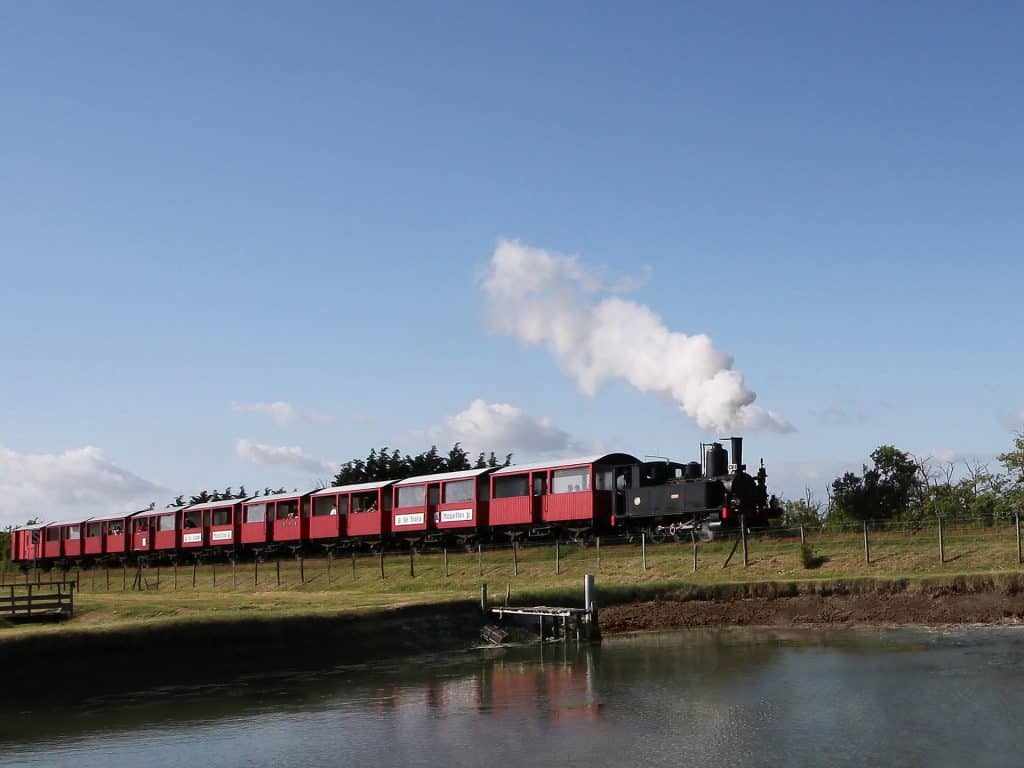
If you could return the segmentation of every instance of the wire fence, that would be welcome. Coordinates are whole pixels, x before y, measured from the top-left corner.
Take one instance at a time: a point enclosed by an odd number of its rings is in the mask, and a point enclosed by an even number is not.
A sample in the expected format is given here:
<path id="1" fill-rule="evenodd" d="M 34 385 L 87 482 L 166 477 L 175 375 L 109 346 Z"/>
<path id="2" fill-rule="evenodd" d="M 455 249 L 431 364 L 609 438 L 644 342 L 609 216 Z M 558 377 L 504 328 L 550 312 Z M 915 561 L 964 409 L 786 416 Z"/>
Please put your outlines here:
<path id="1" fill-rule="evenodd" d="M 491 542 L 459 546 L 408 547 L 377 551 L 324 551 L 320 553 L 281 553 L 261 559 L 240 561 L 139 562 L 99 563 L 88 567 L 15 569 L 9 565 L 0 571 L 0 585 L 52 582 L 74 583 L 78 592 L 91 593 L 146 591 L 322 589 L 373 581 L 388 584 L 434 578 L 467 581 L 498 577 L 530 579 L 578 575 L 583 572 L 608 573 L 624 578 L 717 572 L 737 575 L 738 568 L 755 578 L 799 575 L 803 571 L 820 570 L 824 573 L 905 573 L 936 571 L 975 571 L 1018 568 L 1024 560 L 1019 520 L 997 523 L 978 518 L 946 522 L 939 520 L 909 523 L 887 521 L 840 525 L 802 525 L 751 531 L 743 528 L 721 531 L 710 541 L 702 540 L 697 531 L 682 531 L 673 536 L 647 533 L 604 535 L 578 542 L 564 541 Z"/>

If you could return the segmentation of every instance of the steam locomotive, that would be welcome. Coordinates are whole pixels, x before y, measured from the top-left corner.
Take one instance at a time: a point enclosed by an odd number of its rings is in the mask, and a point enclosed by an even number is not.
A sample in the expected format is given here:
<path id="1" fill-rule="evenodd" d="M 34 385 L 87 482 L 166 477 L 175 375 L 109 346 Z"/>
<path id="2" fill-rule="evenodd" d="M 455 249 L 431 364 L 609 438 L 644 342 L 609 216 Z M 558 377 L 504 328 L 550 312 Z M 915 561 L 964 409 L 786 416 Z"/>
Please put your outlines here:
<path id="1" fill-rule="evenodd" d="M 731 437 L 731 458 L 721 442 L 701 443 L 703 462 L 693 461 L 683 464 L 667 461 L 638 463 L 630 466 L 628 478 L 623 474 L 621 485 L 616 491 L 616 520 L 621 520 L 627 529 L 645 531 L 655 543 L 669 536 L 676 538 L 696 533 L 704 540 L 711 540 L 720 530 L 737 529 L 741 523 L 756 527 L 766 526 L 769 519 L 781 517 L 781 508 L 776 498 L 768 495 L 763 459 L 755 477 L 748 474 L 743 462 L 741 437 Z"/>
<path id="2" fill-rule="evenodd" d="M 698 535 L 705 540 L 738 526 L 761 527 L 782 513 L 776 500 L 768 495 L 763 460 L 755 477 L 748 474 L 742 460 L 742 438 L 731 437 L 731 458 L 721 442 L 701 443 L 702 462 L 643 461 L 623 452 L 497 468 L 484 468 L 239 499 L 222 499 L 178 507 L 121 512 L 22 527 L 12 531 L 12 560 L 22 563 L 56 564 L 168 559 L 261 556 L 278 551 L 302 552 L 339 548 L 379 548 L 401 544 L 419 547 L 457 542 L 471 547 L 483 541 L 558 537 L 581 541 L 603 533 L 645 534 L 652 542 Z"/>

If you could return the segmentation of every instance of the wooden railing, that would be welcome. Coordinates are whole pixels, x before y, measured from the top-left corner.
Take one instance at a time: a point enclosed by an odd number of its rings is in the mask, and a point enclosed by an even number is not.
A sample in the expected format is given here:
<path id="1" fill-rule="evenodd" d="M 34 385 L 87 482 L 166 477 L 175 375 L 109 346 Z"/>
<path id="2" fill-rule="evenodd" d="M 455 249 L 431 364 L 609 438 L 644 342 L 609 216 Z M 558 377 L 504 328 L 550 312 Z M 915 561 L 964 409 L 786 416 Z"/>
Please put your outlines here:
<path id="1" fill-rule="evenodd" d="M 0 616 L 16 619 L 72 618 L 74 610 L 74 591 L 77 586 L 76 581 L 66 582 L 61 581 L 10 585 L 0 588 Z"/>

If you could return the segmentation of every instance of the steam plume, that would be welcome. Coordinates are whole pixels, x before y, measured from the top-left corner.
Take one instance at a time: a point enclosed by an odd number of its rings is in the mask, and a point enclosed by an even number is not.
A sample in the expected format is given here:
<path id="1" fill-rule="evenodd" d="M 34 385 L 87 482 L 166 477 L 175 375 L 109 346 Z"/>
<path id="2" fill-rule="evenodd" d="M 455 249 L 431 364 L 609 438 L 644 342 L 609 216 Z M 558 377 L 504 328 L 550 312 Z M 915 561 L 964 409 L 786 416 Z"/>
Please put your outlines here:
<path id="1" fill-rule="evenodd" d="M 494 252 L 482 286 L 489 297 L 495 329 L 517 337 L 529 344 L 545 346 L 565 373 L 574 378 L 583 392 L 592 396 L 606 379 L 622 379 L 640 391 L 667 395 L 703 429 L 726 431 L 735 429 L 786 432 L 794 429 L 782 416 L 754 404 L 756 394 L 746 387 L 742 374 L 732 369 L 732 357 L 718 350 L 705 334 L 687 335 L 667 329 L 658 314 L 646 306 L 610 294 L 632 287 L 628 282 L 610 280 L 603 270 L 588 268 L 578 258 L 527 246 L 517 241 L 500 240 Z"/>

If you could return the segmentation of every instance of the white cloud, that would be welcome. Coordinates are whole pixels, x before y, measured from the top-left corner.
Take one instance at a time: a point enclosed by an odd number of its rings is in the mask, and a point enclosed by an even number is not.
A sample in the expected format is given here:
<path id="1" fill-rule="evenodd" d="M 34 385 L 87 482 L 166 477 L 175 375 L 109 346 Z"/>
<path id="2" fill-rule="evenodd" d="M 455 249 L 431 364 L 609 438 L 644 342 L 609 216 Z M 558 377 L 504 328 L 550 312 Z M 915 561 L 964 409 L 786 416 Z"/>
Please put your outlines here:
<path id="1" fill-rule="evenodd" d="M 670 396 L 701 428 L 727 431 L 734 428 L 786 432 L 793 428 L 782 416 L 754 404 L 756 394 L 745 386 L 743 375 L 732 369 L 732 357 L 718 350 L 706 334 L 688 335 L 669 330 L 658 315 L 647 306 L 615 296 L 598 297 L 594 294 L 622 289 L 602 271 L 584 266 L 577 257 L 558 254 L 502 239 L 495 250 L 483 282 L 494 327 L 529 344 L 545 346 L 565 373 L 575 379 L 583 393 L 593 396 L 601 384 L 608 379 L 622 379 L 640 391 Z"/>
<path id="2" fill-rule="evenodd" d="M 998 418 L 1001 424 L 1007 429 L 1011 431 L 1016 432 L 1024 428 L 1024 409 L 1015 413 L 1001 413 Z"/>
<path id="3" fill-rule="evenodd" d="M 246 439 L 239 439 L 235 446 L 235 452 L 237 456 L 245 460 L 258 465 L 283 467 L 312 474 L 333 473 L 335 468 L 333 463 L 306 455 L 300 446 L 276 446 L 256 443 Z"/>
<path id="4" fill-rule="evenodd" d="M 488 403 L 481 399 L 475 399 L 465 410 L 447 419 L 447 429 L 453 439 L 462 443 L 473 451 L 492 450 L 499 452 L 547 453 L 565 450 L 571 443 L 569 435 L 546 418 L 537 418 L 512 405 L 503 403 Z"/>
<path id="5" fill-rule="evenodd" d="M 278 425 L 283 427 L 301 424 L 322 424 L 329 421 L 329 417 L 321 413 L 301 411 L 290 403 L 283 401 L 273 401 L 275 402 L 238 403 L 232 404 L 232 409 L 237 412 L 248 412 L 266 415 L 272 418 Z"/>
<path id="6" fill-rule="evenodd" d="M 120 466 L 98 448 L 93 446 L 72 449 L 59 454 L 25 454 L 0 446 L 0 519 L 4 524 L 21 523 L 33 516 L 50 522 L 58 518 L 86 517 L 99 511 L 131 510 L 140 508 L 168 493 L 167 489 Z"/>

